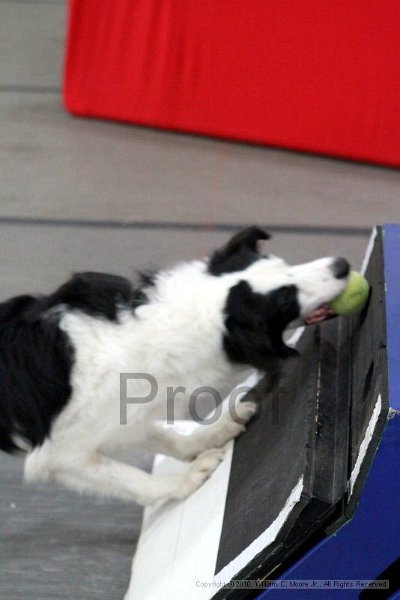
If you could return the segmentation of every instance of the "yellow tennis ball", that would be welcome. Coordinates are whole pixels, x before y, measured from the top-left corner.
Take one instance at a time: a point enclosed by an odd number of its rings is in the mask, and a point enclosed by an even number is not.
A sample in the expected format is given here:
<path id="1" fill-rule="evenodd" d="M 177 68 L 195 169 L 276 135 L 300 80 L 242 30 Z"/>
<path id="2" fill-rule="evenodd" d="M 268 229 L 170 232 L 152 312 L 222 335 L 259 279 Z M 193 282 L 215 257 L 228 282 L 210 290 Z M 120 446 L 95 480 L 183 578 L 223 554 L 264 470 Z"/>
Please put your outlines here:
<path id="1" fill-rule="evenodd" d="M 361 311 L 368 299 L 370 286 L 365 277 L 358 272 L 354 271 L 351 271 L 347 286 L 343 292 L 336 298 L 327 305 L 338 315 L 349 315 Z"/>

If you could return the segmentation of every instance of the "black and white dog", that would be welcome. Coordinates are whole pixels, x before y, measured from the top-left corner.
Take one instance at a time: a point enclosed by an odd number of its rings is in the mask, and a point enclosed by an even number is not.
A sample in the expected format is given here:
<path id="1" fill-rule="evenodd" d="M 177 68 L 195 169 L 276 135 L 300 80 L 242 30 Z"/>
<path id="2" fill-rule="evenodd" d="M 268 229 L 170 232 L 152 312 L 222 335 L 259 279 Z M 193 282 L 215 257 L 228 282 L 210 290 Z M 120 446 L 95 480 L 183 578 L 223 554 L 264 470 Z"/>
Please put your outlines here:
<path id="1" fill-rule="evenodd" d="M 265 371 L 276 368 L 276 362 L 296 352 L 285 345 L 282 335 L 288 324 L 299 318 L 313 320 L 323 318 L 325 304 L 340 294 L 347 284 L 349 265 L 344 258 L 325 258 L 292 267 L 280 258 L 259 253 L 259 242 L 270 237 L 256 226 L 240 232 L 207 260 L 184 263 L 145 278 L 137 289 L 123 277 L 94 273 L 78 273 L 51 295 L 42 297 L 19 296 L 0 304 L 0 449 L 9 452 L 26 449 L 25 478 L 29 481 L 56 480 L 75 489 L 137 502 L 144 505 L 161 500 L 186 497 L 201 485 L 222 459 L 224 443 L 240 434 L 257 409 L 253 401 L 239 402 L 234 415 L 227 411 L 213 424 L 197 428 L 192 435 L 184 435 L 164 426 L 167 387 L 180 388 L 175 400 L 176 414 L 184 415 L 191 392 L 202 386 L 218 387 L 239 372 L 251 367 Z M 154 475 L 110 458 L 107 454 L 113 445 L 137 446 L 192 462 L 184 474 Z M 157 382 L 158 392 L 151 402 L 130 404 L 126 425 L 120 423 L 120 373 L 143 373 L 151 375 Z M 148 394 L 148 380 L 138 378 L 131 381 L 129 396 L 140 398 Z"/>

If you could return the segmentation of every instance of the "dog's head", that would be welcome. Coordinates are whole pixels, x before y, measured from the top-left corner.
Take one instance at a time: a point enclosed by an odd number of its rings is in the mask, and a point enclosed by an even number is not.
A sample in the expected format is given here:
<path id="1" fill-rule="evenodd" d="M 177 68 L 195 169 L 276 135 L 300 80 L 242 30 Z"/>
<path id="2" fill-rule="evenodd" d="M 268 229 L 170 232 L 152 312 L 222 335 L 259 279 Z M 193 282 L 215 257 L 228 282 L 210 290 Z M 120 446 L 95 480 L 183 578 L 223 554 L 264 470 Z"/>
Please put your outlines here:
<path id="1" fill-rule="evenodd" d="M 266 359 L 270 357 L 285 358 L 297 353 L 283 342 L 282 334 L 290 323 L 299 319 L 308 323 L 314 323 L 327 317 L 330 313 L 325 305 L 339 295 L 346 288 L 350 267 L 346 259 L 334 257 L 322 258 L 305 264 L 291 265 L 276 256 L 261 253 L 261 242 L 271 237 L 264 231 L 256 227 L 250 227 L 235 235 L 224 247 L 213 253 L 208 264 L 209 274 L 226 279 L 229 289 L 225 307 L 225 320 L 226 332 L 224 340 L 225 349 L 230 359 L 234 361 L 251 365 L 257 368 L 264 368 Z"/>

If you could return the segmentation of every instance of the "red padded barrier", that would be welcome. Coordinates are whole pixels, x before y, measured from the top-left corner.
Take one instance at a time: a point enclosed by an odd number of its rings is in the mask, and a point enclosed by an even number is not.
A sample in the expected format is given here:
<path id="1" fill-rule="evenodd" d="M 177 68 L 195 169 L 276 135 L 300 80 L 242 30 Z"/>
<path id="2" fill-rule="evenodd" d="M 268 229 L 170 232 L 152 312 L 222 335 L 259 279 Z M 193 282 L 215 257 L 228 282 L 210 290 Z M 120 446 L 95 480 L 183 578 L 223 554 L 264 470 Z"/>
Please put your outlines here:
<path id="1" fill-rule="evenodd" d="M 393 165 L 400 165 L 400 0 L 69 0 L 69 25 L 65 68 L 64 97 L 66 109 L 75 114 L 113 119 L 164 128 L 230 138 Z"/>

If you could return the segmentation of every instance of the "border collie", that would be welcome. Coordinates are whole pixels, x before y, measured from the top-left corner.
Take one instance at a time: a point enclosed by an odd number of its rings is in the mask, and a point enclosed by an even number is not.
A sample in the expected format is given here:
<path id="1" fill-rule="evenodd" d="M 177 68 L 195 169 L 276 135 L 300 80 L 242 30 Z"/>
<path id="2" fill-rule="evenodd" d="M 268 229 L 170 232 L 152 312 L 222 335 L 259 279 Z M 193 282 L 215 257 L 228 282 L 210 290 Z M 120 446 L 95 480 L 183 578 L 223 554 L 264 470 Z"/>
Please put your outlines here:
<path id="1" fill-rule="evenodd" d="M 238 402 L 235 412 L 225 410 L 215 423 L 196 428 L 192 435 L 185 435 L 165 426 L 167 392 L 173 387 L 175 415 L 187 416 L 188 399 L 193 391 L 204 386 L 216 388 L 247 368 L 273 372 L 280 360 L 291 356 L 297 352 L 286 346 L 282 337 L 285 327 L 299 318 L 314 322 L 327 316 L 325 304 L 340 294 L 347 284 L 349 265 L 344 258 L 323 258 L 306 264 L 291 266 L 278 257 L 260 253 L 259 243 L 270 236 L 258 227 L 250 227 L 235 235 L 228 243 L 205 260 L 184 263 L 144 278 L 136 288 L 123 277 L 97 273 L 78 273 L 48 297 L 18 296 L 0 304 L 0 449 L 7 452 L 27 451 L 24 473 L 27 481 L 55 480 L 79 491 L 113 497 L 146 505 L 161 500 L 185 498 L 200 486 L 222 460 L 224 444 L 244 431 L 244 425 L 256 412 L 256 403 L 251 400 Z M 153 475 L 113 459 L 108 454 L 112 446 L 136 446 L 191 462 L 184 474 Z M 157 392 L 151 402 L 140 401 L 130 404 L 125 425 L 120 422 L 120 375 L 125 373 L 148 374 L 157 382 Z M 130 382 L 129 396 L 140 399 L 148 396 L 149 379 L 134 377 Z"/>

